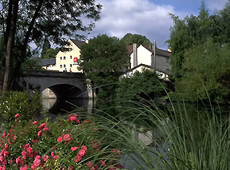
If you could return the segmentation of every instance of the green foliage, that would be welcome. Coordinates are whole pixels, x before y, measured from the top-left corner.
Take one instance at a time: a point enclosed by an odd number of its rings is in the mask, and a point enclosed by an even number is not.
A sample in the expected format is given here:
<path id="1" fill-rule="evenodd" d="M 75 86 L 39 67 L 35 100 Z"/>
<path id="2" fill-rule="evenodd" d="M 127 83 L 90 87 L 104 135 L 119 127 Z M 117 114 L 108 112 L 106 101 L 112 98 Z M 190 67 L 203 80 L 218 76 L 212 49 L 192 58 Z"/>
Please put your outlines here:
<path id="1" fill-rule="evenodd" d="M 0 98 L 0 115 L 2 124 L 5 128 L 10 127 L 11 124 L 14 120 L 14 115 L 16 114 L 20 114 L 22 119 L 27 120 L 31 119 L 34 116 L 40 114 L 42 107 L 40 101 L 40 96 L 36 93 L 31 97 L 29 96 L 27 92 L 11 91 L 10 91 L 6 93 Z"/>
<path id="2" fill-rule="evenodd" d="M 11 83 L 12 79 L 18 77 L 21 70 L 21 64 L 28 59 L 28 54 L 27 54 L 30 44 L 35 44 L 39 49 L 43 48 L 44 53 L 48 47 L 49 49 L 49 42 L 50 43 L 62 46 L 66 44 L 66 39 L 63 37 L 72 36 L 81 38 L 85 36 L 79 34 L 77 33 L 84 31 L 91 31 L 94 26 L 94 22 L 100 19 L 100 15 L 101 5 L 95 2 L 95 0 L 71 0 L 61 1 L 57 0 L 35 1 L 34 0 L 28 1 L 19 0 L 15 1 L 3 0 L 0 2 L 1 10 L 1 18 L 4 18 L 3 22 L 2 22 L 0 27 L 0 31 L 4 36 L 4 52 L 8 48 L 8 53 L 12 51 L 11 55 L 4 56 L 4 60 L 7 56 L 7 65 L 5 70 L 11 70 L 6 72 L 6 78 L 11 77 L 10 81 L 4 81 L 4 92 L 8 88 Z M 90 20 L 89 24 L 82 23 L 82 18 L 86 18 Z M 7 41 L 9 40 L 13 40 L 15 41 Z M 6 46 L 9 44 L 9 47 Z M 12 74 L 9 72 L 13 72 Z"/>
<path id="3" fill-rule="evenodd" d="M 108 145 L 104 145 L 105 140 L 98 135 L 100 130 L 98 124 L 93 120 L 80 121 L 77 116 L 77 114 L 70 114 L 68 118 L 61 118 L 54 121 L 49 121 L 49 119 L 38 121 L 29 121 L 23 120 L 21 116 L 17 115 L 14 120 L 16 120 L 10 130 L 3 132 L 0 142 L 1 155 L 4 160 L 5 161 L 0 163 L 0 168 L 4 167 L 12 170 L 20 168 L 41 170 L 46 169 L 60 169 L 64 170 L 75 169 L 84 170 L 93 168 L 102 170 L 111 167 L 115 169 L 119 166 L 118 161 L 120 152 Z"/>
<path id="4" fill-rule="evenodd" d="M 129 33 L 125 35 L 121 40 L 124 44 L 128 45 L 132 45 L 134 43 L 141 45 L 143 45 L 149 48 L 153 45 L 152 44 L 149 40 L 150 39 L 148 39 L 144 36 L 137 34 L 133 34 Z"/>
<path id="5" fill-rule="evenodd" d="M 116 90 L 117 94 L 117 99 L 122 101 L 131 100 L 136 100 L 140 101 L 142 99 L 151 99 L 153 100 L 162 96 L 166 87 L 165 83 L 160 81 L 157 75 L 154 71 L 147 69 L 141 73 L 136 71 L 132 77 L 122 78 L 120 82 L 119 83 L 119 88 Z"/>
<path id="6" fill-rule="evenodd" d="M 22 66 L 22 70 L 42 70 L 42 69 L 41 65 L 39 65 L 39 60 L 42 60 L 38 57 L 32 57 L 28 59 L 22 64 L 21 68 Z"/>
<path id="7" fill-rule="evenodd" d="M 179 93 L 185 93 L 185 96 L 189 96 L 191 100 L 204 99 L 210 98 L 214 102 L 226 102 L 230 92 L 228 85 L 223 83 L 223 81 L 228 80 L 224 78 L 228 75 L 230 71 L 229 67 L 230 61 L 229 52 L 230 54 L 229 44 L 224 44 L 222 48 L 219 44 L 215 43 L 211 39 L 201 45 L 199 45 L 187 51 L 185 55 L 185 60 L 182 68 L 185 70 L 182 80 L 178 80 L 178 83 L 175 90 Z"/>
<path id="8" fill-rule="evenodd" d="M 89 78 L 96 83 L 99 87 L 99 94 L 98 96 L 100 99 L 113 97 L 115 88 L 118 81 L 119 76 L 123 73 L 123 71 L 128 65 L 129 58 L 127 52 L 126 46 L 116 37 L 109 37 L 106 35 L 100 35 L 90 40 L 88 44 L 82 46 L 81 53 L 81 58 L 82 62 L 79 64 Z"/>
<path id="9" fill-rule="evenodd" d="M 44 59 L 45 57 L 44 56 L 47 50 L 51 48 L 51 45 L 49 41 L 47 36 L 46 36 L 43 43 L 41 54 L 41 58 Z"/>
<path id="10" fill-rule="evenodd" d="M 172 50 L 171 57 L 172 72 L 173 78 L 179 78 L 183 77 L 183 73 L 184 71 L 182 68 L 186 51 L 192 48 L 197 45 L 203 44 L 205 42 L 210 38 L 214 38 L 215 42 L 220 40 L 223 34 L 221 32 L 222 26 L 220 17 L 216 14 L 210 16 L 208 11 L 205 6 L 204 2 L 202 2 L 199 15 L 197 16 L 192 15 L 188 16 L 187 16 L 183 19 L 179 19 L 179 18 L 171 14 L 174 23 L 173 27 L 171 27 L 170 39 L 168 42 L 171 49 Z M 221 43 L 223 42 L 222 40 Z"/>
<path id="11" fill-rule="evenodd" d="M 45 59 L 55 58 L 55 57 L 59 51 L 59 49 L 57 48 L 54 49 L 52 48 L 48 49 L 47 49 L 43 57 Z"/>
<path id="12" fill-rule="evenodd" d="M 172 51 L 171 55 L 172 75 L 175 81 L 175 89 L 179 96 L 181 92 L 188 100 L 207 99 L 208 95 L 213 99 L 213 102 L 223 101 L 229 94 L 229 87 L 226 83 L 230 80 L 227 77 L 229 70 L 225 63 L 229 63 L 227 55 L 223 52 L 228 52 L 226 43 L 230 43 L 230 36 L 228 31 L 229 27 L 229 14 L 230 3 L 227 3 L 224 9 L 210 16 L 209 13 L 205 6 L 204 2 L 202 2 L 199 15 L 197 17 L 192 15 L 186 17 L 182 20 L 172 15 L 174 25 L 171 29 L 171 36 L 169 41 L 168 41 Z M 209 49 L 207 53 L 203 52 Z M 215 71 L 211 70 L 215 67 Z"/>

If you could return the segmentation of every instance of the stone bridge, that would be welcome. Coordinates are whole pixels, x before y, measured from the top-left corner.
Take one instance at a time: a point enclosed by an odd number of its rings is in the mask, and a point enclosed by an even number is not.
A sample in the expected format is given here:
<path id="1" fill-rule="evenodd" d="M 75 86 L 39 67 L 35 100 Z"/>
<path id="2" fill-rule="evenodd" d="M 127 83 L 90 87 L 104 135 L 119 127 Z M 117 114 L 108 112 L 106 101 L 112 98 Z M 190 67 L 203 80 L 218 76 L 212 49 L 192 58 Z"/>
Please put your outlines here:
<path id="1" fill-rule="evenodd" d="M 48 71 L 25 71 L 27 72 L 23 72 L 23 74 L 21 77 L 21 83 L 31 94 L 34 91 L 38 92 L 40 95 L 44 89 L 48 88 L 52 90 L 55 94 L 57 98 L 65 99 L 74 98 L 88 98 L 88 92 L 89 92 L 85 77 L 83 73 L 70 73 L 66 72 Z"/>

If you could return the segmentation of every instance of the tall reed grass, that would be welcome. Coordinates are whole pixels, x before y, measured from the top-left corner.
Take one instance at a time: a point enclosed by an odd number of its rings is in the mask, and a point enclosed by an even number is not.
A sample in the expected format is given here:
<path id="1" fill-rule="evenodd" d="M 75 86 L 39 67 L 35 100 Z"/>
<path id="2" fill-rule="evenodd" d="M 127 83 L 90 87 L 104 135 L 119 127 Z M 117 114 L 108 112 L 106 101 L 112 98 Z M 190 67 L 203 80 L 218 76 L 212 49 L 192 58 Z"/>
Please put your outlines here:
<path id="1" fill-rule="evenodd" d="M 107 146 L 113 146 L 122 150 L 122 156 L 120 161 L 126 169 L 141 170 L 222 170 L 226 170 L 230 169 L 229 161 L 230 159 L 229 120 L 221 115 L 217 115 L 214 110 L 210 109 L 200 110 L 192 105 L 189 105 L 183 102 L 179 102 L 171 103 L 167 109 L 161 108 L 151 102 L 143 104 L 142 103 L 132 102 L 136 107 L 124 107 L 120 109 L 120 113 L 116 118 L 105 113 L 101 117 L 99 112 L 97 115 L 97 119 L 101 122 L 100 126 L 102 134 L 102 140 L 106 141 Z M 140 140 L 136 139 L 134 134 L 141 128 L 138 127 L 143 127 L 147 130 L 143 132 L 152 142 L 149 146 Z M 156 131 L 158 135 L 149 135 L 148 131 Z"/>

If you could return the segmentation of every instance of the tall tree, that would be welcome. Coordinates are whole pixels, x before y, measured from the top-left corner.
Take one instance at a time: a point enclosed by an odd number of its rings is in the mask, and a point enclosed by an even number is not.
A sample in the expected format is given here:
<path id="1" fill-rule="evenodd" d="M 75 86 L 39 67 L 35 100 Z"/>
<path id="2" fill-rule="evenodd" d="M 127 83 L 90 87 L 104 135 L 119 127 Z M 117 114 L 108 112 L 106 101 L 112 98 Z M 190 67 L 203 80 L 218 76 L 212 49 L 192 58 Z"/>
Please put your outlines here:
<path id="1" fill-rule="evenodd" d="M 97 83 L 100 88 L 99 95 L 98 97 L 101 99 L 106 99 L 113 98 L 115 93 L 116 84 L 119 80 L 119 76 L 123 73 L 123 69 L 128 66 L 129 57 L 127 53 L 127 48 L 118 38 L 114 37 L 109 37 L 106 35 L 100 35 L 90 40 L 88 44 L 82 46 L 81 53 L 81 60 L 83 61 L 80 65 L 90 79 Z"/>
<path id="2" fill-rule="evenodd" d="M 147 37 L 142 35 L 137 34 L 133 34 L 129 33 L 125 35 L 121 40 L 122 41 L 127 45 L 132 45 L 134 43 L 141 45 L 143 45 L 150 48 L 152 44 L 151 43 L 149 40 L 150 39 L 145 38 Z"/>
<path id="3" fill-rule="evenodd" d="M 66 42 L 64 37 L 69 36 L 80 36 L 76 31 L 84 31 L 91 30 L 95 24 L 91 22 L 87 25 L 83 25 L 81 18 L 84 16 L 95 21 L 100 18 L 99 13 L 100 13 L 101 5 L 95 3 L 95 0 L 30 0 L 26 1 L 22 0 L 2 0 L 0 4 L 3 8 L 1 12 L 2 18 L 8 18 L 1 23 L 3 23 L 0 31 L 4 32 L 5 56 L 5 65 L 4 70 L 5 74 L 4 79 L 3 91 L 7 91 L 9 84 L 9 79 L 10 73 L 9 73 L 11 61 L 17 61 L 17 64 L 15 65 L 16 69 L 20 68 L 22 62 L 26 61 L 26 55 L 29 43 L 34 42 L 37 44 L 40 42 L 44 41 L 45 37 L 48 37 L 49 41 L 56 44 L 62 45 Z M 15 54 L 17 50 L 17 56 Z"/>
<path id="4" fill-rule="evenodd" d="M 203 44 L 198 45 L 193 48 L 189 49 L 185 54 L 185 60 L 182 68 L 185 70 L 183 77 L 177 84 L 177 91 L 181 94 L 185 94 L 186 97 L 189 97 L 189 100 L 195 100 L 200 99 L 204 100 L 209 98 L 213 102 L 229 102 L 230 91 L 229 84 L 229 80 L 228 76 L 230 72 L 230 68 L 229 67 L 230 63 L 230 59 L 229 55 L 230 51 L 230 45 L 226 44 L 222 47 L 217 43 L 213 42 L 213 39 L 209 39 Z"/>
<path id="5" fill-rule="evenodd" d="M 199 44 L 202 44 L 207 41 L 207 39 L 213 36 L 216 29 L 215 25 L 213 24 L 214 22 L 213 18 L 210 19 L 209 13 L 205 6 L 204 2 L 202 2 L 199 15 L 197 16 L 188 16 L 183 19 L 182 20 L 177 17 L 173 15 L 171 15 L 174 22 L 173 28 L 172 26 L 171 28 L 170 39 L 168 42 L 170 47 L 172 51 L 171 58 L 172 70 L 173 78 L 177 79 L 182 77 L 184 71 L 182 67 L 184 60 L 185 52 L 191 48 Z"/>
<path id="6" fill-rule="evenodd" d="M 42 58 L 44 59 L 44 56 L 47 50 L 51 48 L 51 45 L 49 41 L 47 35 L 44 40 L 42 48 L 41 57 Z M 54 56 L 53 55 L 53 57 L 54 57 Z"/>
<path id="7" fill-rule="evenodd" d="M 59 48 L 54 48 L 56 49 L 51 48 L 49 49 L 47 49 L 43 57 L 43 59 L 46 59 L 55 58 L 55 57 L 59 51 Z"/>

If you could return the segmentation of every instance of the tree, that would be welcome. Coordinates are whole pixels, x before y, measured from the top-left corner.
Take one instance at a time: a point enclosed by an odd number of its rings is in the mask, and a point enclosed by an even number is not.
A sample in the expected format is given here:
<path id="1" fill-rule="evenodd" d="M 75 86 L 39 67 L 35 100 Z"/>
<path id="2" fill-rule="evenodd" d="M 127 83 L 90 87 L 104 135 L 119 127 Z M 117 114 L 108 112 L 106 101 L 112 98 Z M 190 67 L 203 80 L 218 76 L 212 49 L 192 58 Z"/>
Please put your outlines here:
<path id="1" fill-rule="evenodd" d="M 26 59 L 26 55 L 29 43 L 34 42 L 38 45 L 44 41 L 45 37 L 48 37 L 49 41 L 56 44 L 63 45 L 66 41 L 64 37 L 68 36 L 72 36 L 79 37 L 76 31 L 85 31 L 93 29 L 94 24 L 90 22 L 88 26 L 83 25 L 81 18 L 84 16 L 90 19 L 97 20 L 100 18 L 99 13 L 102 5 L 96 4 L 94 0 L 34 0 L 22 1 L 24 0 L 2 0 L 0 4 L 2 7 L 1 15 L 3 20 L 1 28 L 4 33 L 5 64 L 4 71 L 5 75 L 4 76 L 3 93 L 7 90 L 9 85 L 10 69 L 11 62 L 17 62 L 14 69 L 19 69 L 21 65 Z"/>
<path id="2" fill-rule="evenodd" d="M 184 58 L 186 51 L 193 47 L 197 45 L 202 44 L 207 41 L 208 38 L 215 36 L 215 33 L 217 29 L 213 23 L 214 23 L 214 18 L 209 18 L 209 13 L 205 6 L 204 2 L 202 2 L 199 15 L 197 17 L 192 15 L 188 16 L 181 20 L 177 17 L 171 14 L 174 24 L 172 28 L 171 26 L 170 33 L 170 39 L 168 42 L 170 47 L 172 51 L 171 56 L 172 74 L 174 79 L 181 78 L 183 75 L 184 69 L 183 71 L 182 67 L 184 60 Z"/>
<path id="3" fill-rule="evenodd" d="M 230 63 L 230 59 L 229 55 L 230 51 L 230 44 L 225 44 L 224 46 L 220 46 L 218 43 L 214 43 L 212 39 L 208 39 L 204 44 L 198 45 L 191 49 L 186 52 L 185 56 L 185 60 L 182 68 L 187 71 L 184 72 L 183 79 L 180 80 L 177 85 L 177 92 L 185 95 L 183 96 L 189 96 L 189 100 L 195 101 L 199 99 L 204 100 L 210 99 L 215 102 L 228 102 L 229 100 L 230 88 L 229 90 L 229 80 L 228 76 L 230 72 L 230 68 L 229 67 Z M 228 83 L 224 83 L 227 81 Z"/>
<path id="4" fill-rule="evenodd" d="M 129 33 L 127 34 L 120 40 L 127 45 L 132 45 L 134 43 L 141 45 L 143 45 L 150 48 L 152 45 L 152 43 L 148 40 L 150 39 L 148 39 L 144 36 L 137 34 L 133 34 Z"/>
<path id="5" fill-rule="evenodd" d="M 166 85 L 165 83 L 160 81 L 157 74 L 152 70 L 147 69 L 142 72 L 135 72 L 133 76 L 132 77 L 122 78 L 120 82 L 119 83 L 119 88 L 116 90 L 117 98 L 122 101 L 133 100 L 141 101 L 141 99 L 147 99 L 147 100 L 151 99 L 153 100 L 163 96 L 164 90 L 165 92 Z"/>
<path id="6" fill-rule="evenodd" d="M 56 49 L 51 48 L 49 49 L 47 49 L 43 57 L 43 59 L 46 59 L 55 58 L 55 57 L 59 51 L 59 48 L 54 48 Z"/>
<path id="7" fill-rule="evenodd" d="M 129 58 L 126 47 L 118 38 L 114 37 L 109 37 L 106 35 L 100 35 L 90 40 L 88 44 L 82 46 L 81 53 L 81 60 L 84 61 L 80 63 L 81 68 L 83 69 L 87 76 L 92 80 L 97 83 L 100 88 L 99 95 L 98 93 L 98 98 L 102 99 L 106 99 L 113 98 L 114 96 L 115 89 L 119 80 L 119 76 L 123 73 L 123 71 L 128 65 Z"/>
<path id="8" fill-rule="evenodd" d="M 44 40 L 42 48 L 41 57 L 42 58 L 44 59 L 45 58 L 44 55 L 46 54 L 47 50 L 51 48 L 51 45 L 49 41 L 47 35 Z M 54 56 L 53 55 L 53 57 L 54 57 Z"/>

